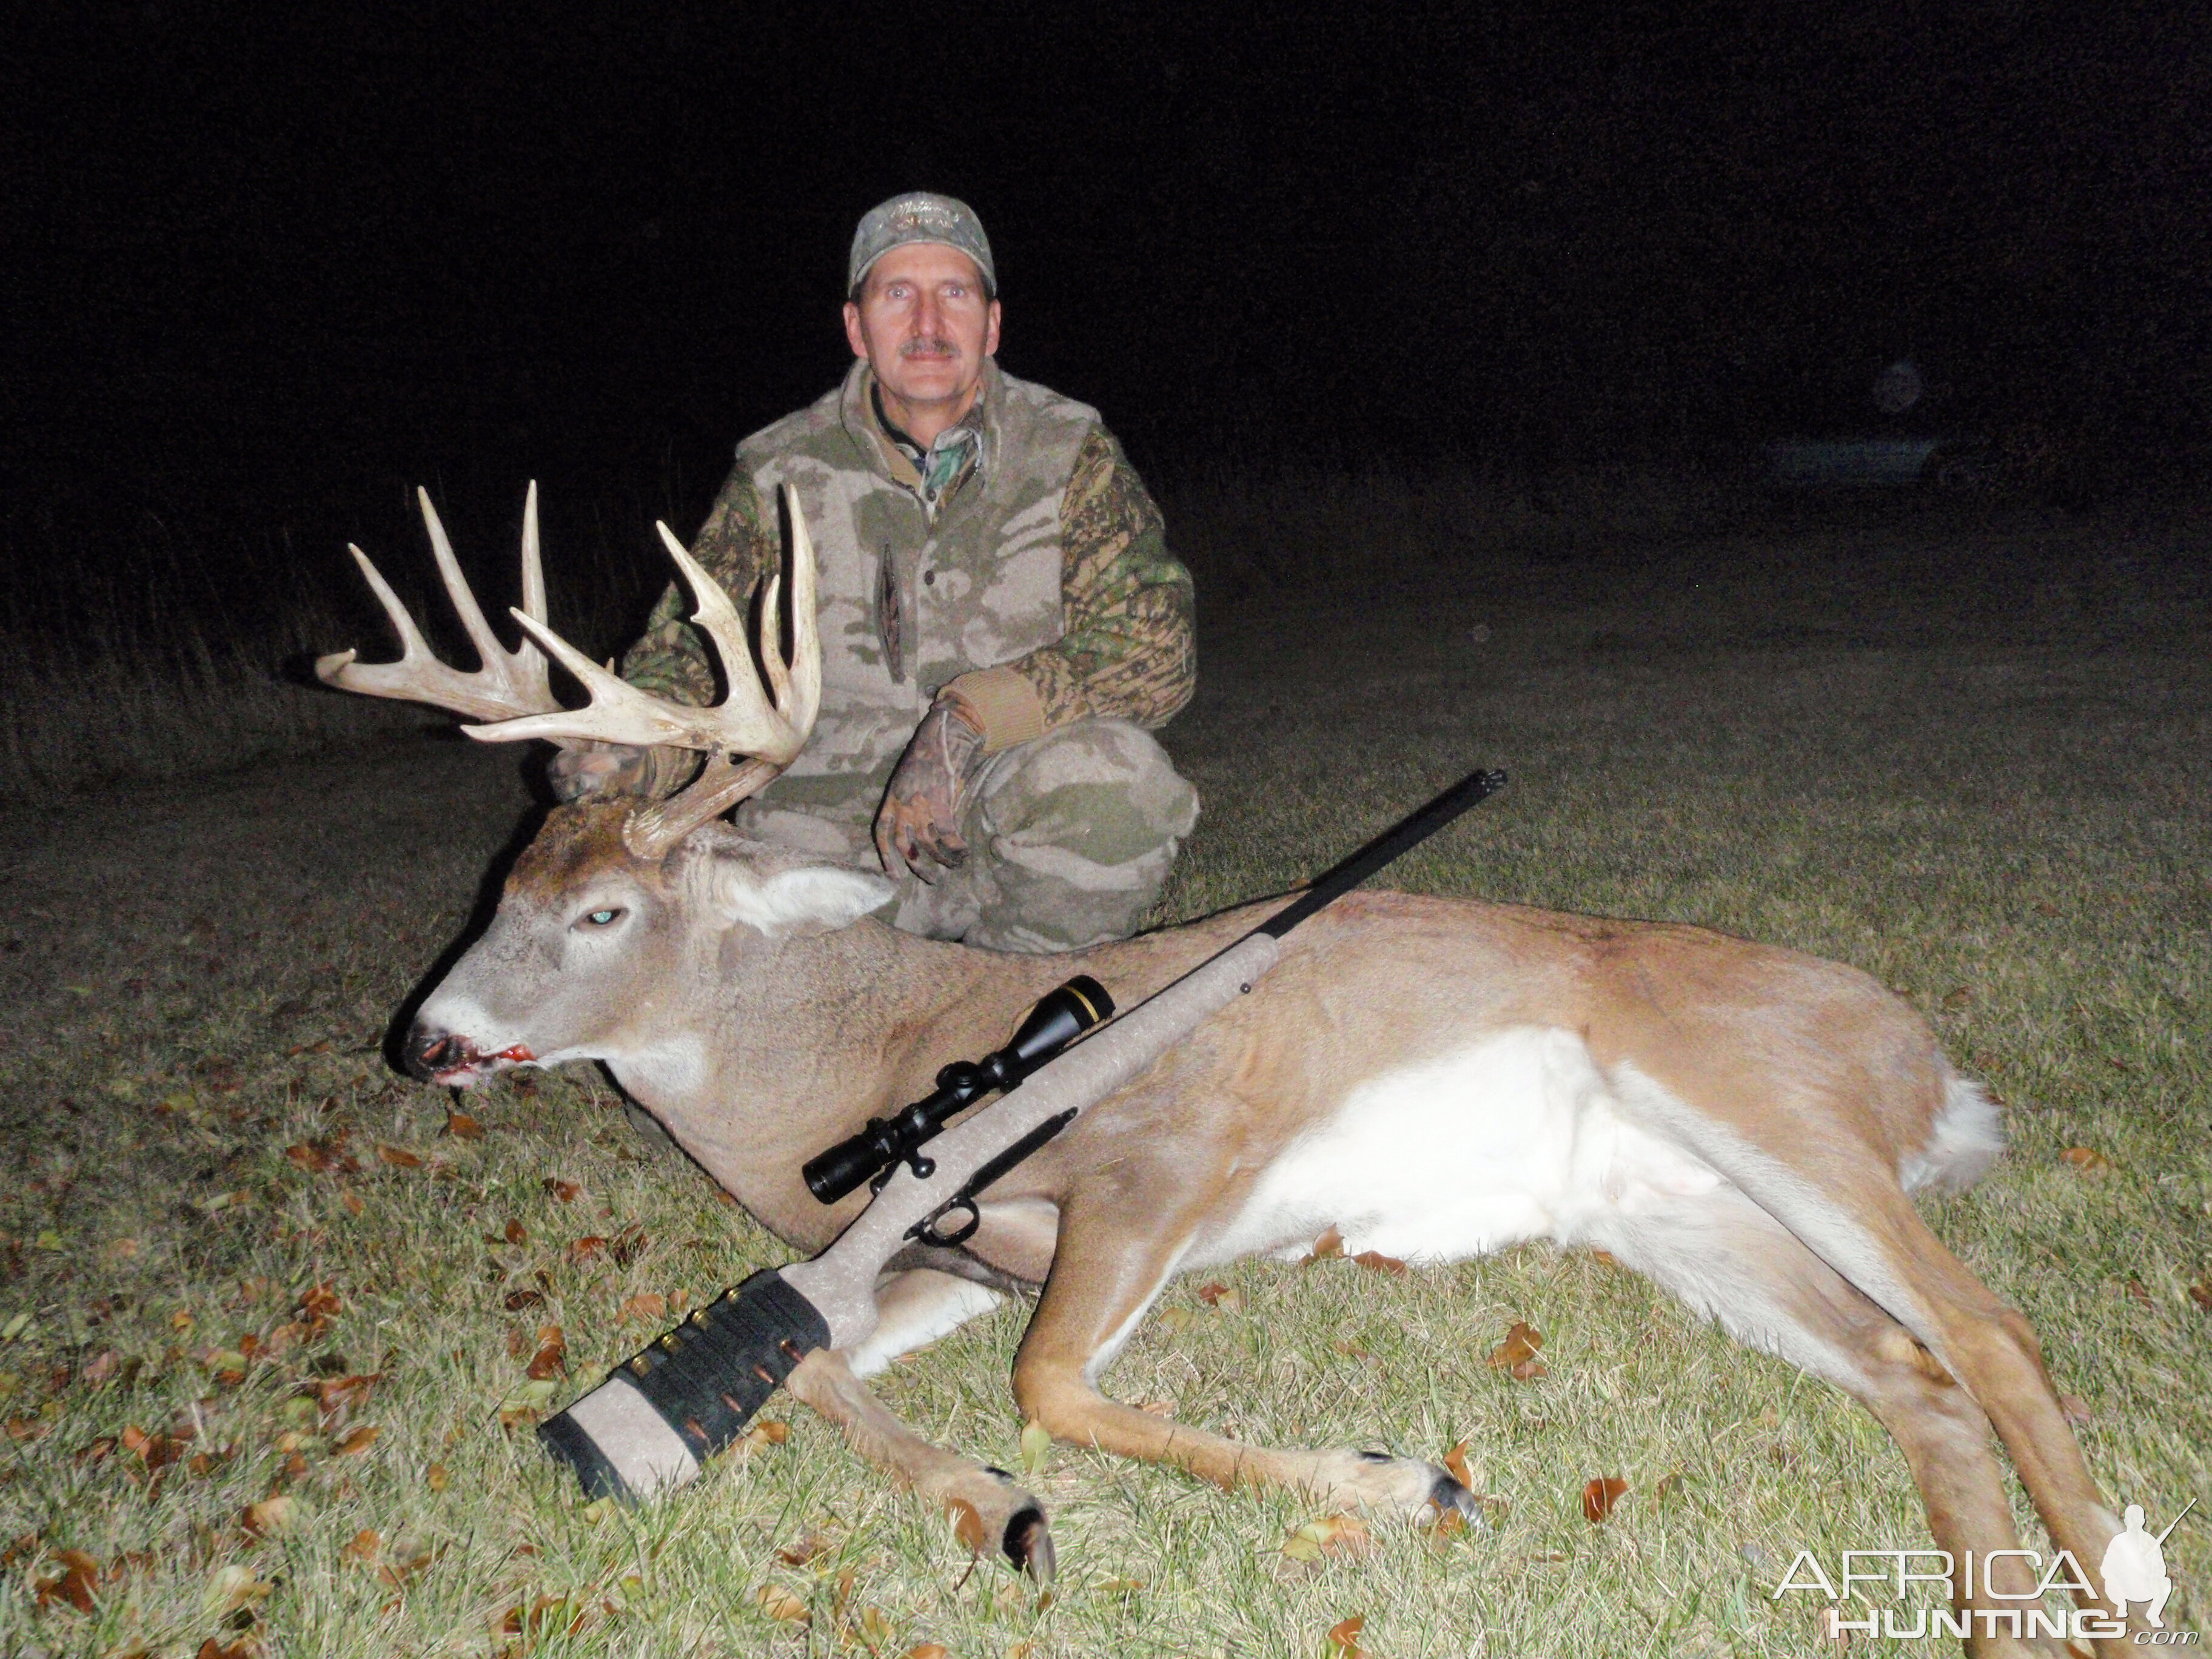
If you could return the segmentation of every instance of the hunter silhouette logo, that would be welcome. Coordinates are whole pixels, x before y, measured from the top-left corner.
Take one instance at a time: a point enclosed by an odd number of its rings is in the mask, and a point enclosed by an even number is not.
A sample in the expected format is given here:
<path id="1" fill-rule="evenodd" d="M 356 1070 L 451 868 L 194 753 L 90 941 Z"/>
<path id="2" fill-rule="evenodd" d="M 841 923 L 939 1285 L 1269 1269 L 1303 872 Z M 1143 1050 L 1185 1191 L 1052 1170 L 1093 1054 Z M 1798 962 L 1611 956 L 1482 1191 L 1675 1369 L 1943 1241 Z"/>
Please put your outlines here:
<path id="1" fill-rule="evenodd" d="M 2125 1529 L 2111 1541 L 2100 1563 L 2100 1575 L 2107 1600 L 2124 1616 L 2129 1602 L 2147 1601 L 2146 1616 L 2154 1628 L 2165 1629 L 2161 1613 L 2172 1589 L 2172 1581 L 2164 1570 L 2162 1543 L 2197 1504 L 2194 1498 L 2162 1532 L 2152 1536 L 2145 1529 L 2143 1508 L 2131 1504 L 2124 1510 Z"/>

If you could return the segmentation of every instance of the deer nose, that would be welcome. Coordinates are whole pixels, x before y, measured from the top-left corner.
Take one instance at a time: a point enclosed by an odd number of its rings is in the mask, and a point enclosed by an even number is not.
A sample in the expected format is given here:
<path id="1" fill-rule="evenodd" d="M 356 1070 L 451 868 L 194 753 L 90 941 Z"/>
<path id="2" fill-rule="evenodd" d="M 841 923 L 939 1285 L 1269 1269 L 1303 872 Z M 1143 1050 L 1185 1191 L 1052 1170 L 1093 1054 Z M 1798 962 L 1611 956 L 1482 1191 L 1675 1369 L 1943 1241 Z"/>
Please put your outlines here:
<path id="1" fill-rule="evenodd" d="M 422 1081 L 433 1081 L 437 1072 L 451 1066 L 461 1059 L 465 1046 L 451 1033 L 417 1020 L 410 1029 L 404 1046 L 404 1059 L 408 1074 Z"/>

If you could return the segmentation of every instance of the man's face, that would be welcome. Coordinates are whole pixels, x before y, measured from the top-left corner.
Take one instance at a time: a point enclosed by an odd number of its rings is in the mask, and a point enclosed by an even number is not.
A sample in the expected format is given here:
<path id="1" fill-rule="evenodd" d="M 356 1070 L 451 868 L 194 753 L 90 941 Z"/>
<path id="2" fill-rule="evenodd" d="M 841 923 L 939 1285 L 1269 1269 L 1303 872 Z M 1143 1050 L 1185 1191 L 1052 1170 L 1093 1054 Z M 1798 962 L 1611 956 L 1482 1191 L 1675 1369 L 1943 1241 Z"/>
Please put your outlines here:
<path id="1" fill-rule="evenodd" d="M 946 246 L 909 243 L 891 250 L 877 261 L 866 278 L 859 301 L 843 307 L 848 341 L 855 355 L 866 358 L 888 398 L 909 410 L 943 410 L 953 420 L 963 413 L 981 380 L 983 362 L 998 349 L 1001 310 L 997 301 L 987 299 L 978 267 L 968 255 Z"/>

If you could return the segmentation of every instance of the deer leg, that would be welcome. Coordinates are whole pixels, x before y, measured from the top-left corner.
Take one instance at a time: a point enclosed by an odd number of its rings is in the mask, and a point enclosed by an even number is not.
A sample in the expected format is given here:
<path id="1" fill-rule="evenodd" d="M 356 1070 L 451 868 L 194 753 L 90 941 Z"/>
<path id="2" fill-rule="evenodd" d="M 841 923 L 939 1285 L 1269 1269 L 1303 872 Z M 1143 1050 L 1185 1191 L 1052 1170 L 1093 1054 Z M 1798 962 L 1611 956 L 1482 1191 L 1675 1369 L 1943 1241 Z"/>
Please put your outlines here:
<path id="1" fill-rule="evenodd" d="M 2106 1504 L 2065 1421 L 2043 1361 L 2039 1340 L 2025 1316 L 2001 1302 L 1932 1234 L 1903 1192 L 1893 1189 L 1872 1200 L 1880 1224 L 1869 1239 L 1925 1310 L 1933 1328 L 1914 1333 L 1942 1356 L 1995 1426 L 2033 1503 L 2055 1541 L 2091 1575 L 2122 1524 Z M 2126 1642 L 2115 1638 L 2100 1645 L 2113 1654 L 2126 1650 Z M 2100 1600 L 2083 1603 L 2116 1613 Z M 2131 1631 L 2148 1627 L 2130 1620 Z"/>
<path id="2" fill-rule="evenodd" d="M 1016 1566 L 1042 1582 L 1049 1582 L 1054 1569 L 1054 1552 L 1042 1506 L 1006 1472 L 935 1446 L 917 1435 L 885 1407 L 835 1350 L 815 1350 L 792 1370 L 785 1383 L 794 1397 L 836 1426 L 854 1452 L 952 1517 L 960 1539 L 975 1551 L 995 1547 Z"/>
<path id="3" fill-rule="evenodd" d="M 816 1351 L 793 1370 L 786 1383 L 793 1396 L 836 1426 L 855 1453 L 953 1517 L 960 1537 L 974 1549 L 998 1548 L 1018 1567 L 1048 1580 L 1054 1565 L 1052 1544 L 1042 1505 L 1006 1472 L 937 1447 L 900 1423 L 860 1379 L 999 1304 L 1000 1296 L 981 1284 L 928 1267 L 888 1273 L 876 1291 L 880 1321 L 867 1340 L 850 1351 Z"/>
<path id="4" fill-rule="evenodd" d="M 1059 1247 L 1039 1304 L 1024 1338 L 1014 1370 L 1013 1389 L 1018 1407 L 1057 1439 L 1145 1461 L 1171 1464 L 1225 1489 L 1269 1485 L 1298 1489 L 1320 1501 L 1370 1506 L 1408 1516 L 1456 1510 L 1479 1516 L 1472 1494 L 1440 1467 L 1425 1461 L 1346 1450 L 1271 1449 L 1254 1447 L 1116 1403 L 1100 1395 L 1095 1385 L 1169 1280 L 1188 1241 L 1195 1215 L 1164 1226 L 1148 1194 L 1143 1200 L 1118 1199 L 1063 1206 Z"/>
<path id="5" fill-rule="evenodd" d="M 1004 1298 L 998 1291 L 963 1274 L 932 1267 L 914 1267 L 880 1275 L 875 1292 L 879 1322 L 868 1337 L 842 1354 L 856 1377 L 865 1378 L 882 1370 L 897 1358 L 939 1338 L 980 1315 L 995 1309 Z"/>
<path id="6" fill-rule="evenodd" d="M 1980 1567 L 1989 1553 L 2020 1547 L 1982 1407 L 1895 1320 L 1740 1191 L 1724 1188 L 1698 1198 L 1671 1200 L 1614 1215 L 1590 1231 L 1587 1239 L 1666 1286 L 1747 1344 L 1772 1352 L 1853 1394 L 1882 1423 L 1904 1453 L 1924 1504 L 1935 1542 L 1957 1562 L 1971 1550 L 1977 1567 L 1972 1597 L 1954 1597 L 1957 1608 L 2017 1609 L 2031 1603 L 1990 1597 Z M 2010 1655 L 2059 1650 L 1977 1626 L 1966 1645 L 1974 1655 Z M 1998 1588 L 2014 1597 L 2033 1590 L 2036 1578 L 2014 1558 L 1999 1563 Z"/>
<path id="7" fill-rule="evenodd" d="M 1742 1085 L 1712 1091 L 1740 1106 L 1729 1121 L 1692 1109 L 1679 1097 L 1637 1077 L 1615 1074 L 1621 1099 L 1644 1124 L 1693 1151 L 1929 1351 L 1995 1427 L 2053 1540 L 2090 1574 L 2120 1526 L 2093 1480 L 2061 1413 L 2033 1332 L 2022 1316 L 2000 1302 L 1936 1238 L 1899 1184 L 1896 1172 L 1847 1130 L 1850 1113 L 1812 1111 L 1807 1097 L 1779 1079 L 1771 1097 L 1801 1107 L 1778 1115 L 1744 1109 Z M 2106 1646 L 2117 1654 L 2125 1644 L 2114 1638 Z"/>

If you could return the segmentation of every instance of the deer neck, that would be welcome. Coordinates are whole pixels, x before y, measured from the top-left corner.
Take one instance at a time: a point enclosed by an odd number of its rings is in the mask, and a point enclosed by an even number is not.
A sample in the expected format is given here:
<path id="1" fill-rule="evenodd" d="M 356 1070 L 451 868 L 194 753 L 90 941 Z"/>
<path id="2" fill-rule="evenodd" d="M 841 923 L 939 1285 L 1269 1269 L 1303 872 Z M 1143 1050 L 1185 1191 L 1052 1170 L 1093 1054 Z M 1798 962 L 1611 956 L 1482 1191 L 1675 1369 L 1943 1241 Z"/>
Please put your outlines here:
<path id="1" fill-rule="evenodd" d="M 1080 957 L 1015 957 L 916 938 L 872 920 L 829 933 L 769 940 L 741 928 L 696 963 L 690 1005 L 659 1024 L 665 1034 L 611 1066 L 624 1089 L 656 1115 L 686 1152 L 765 1226 L 801 1249 L 823 1249 L 866 1203 L 866 1188 L 835 1206 L 820 1206 L 805 1189 L 799 1169 L 814 1154 L 930 1091 L 937 1069 L 955 1060 L 975 1060 L 1001 1044 L 1030 1001 L 1082 967 Z"/>

